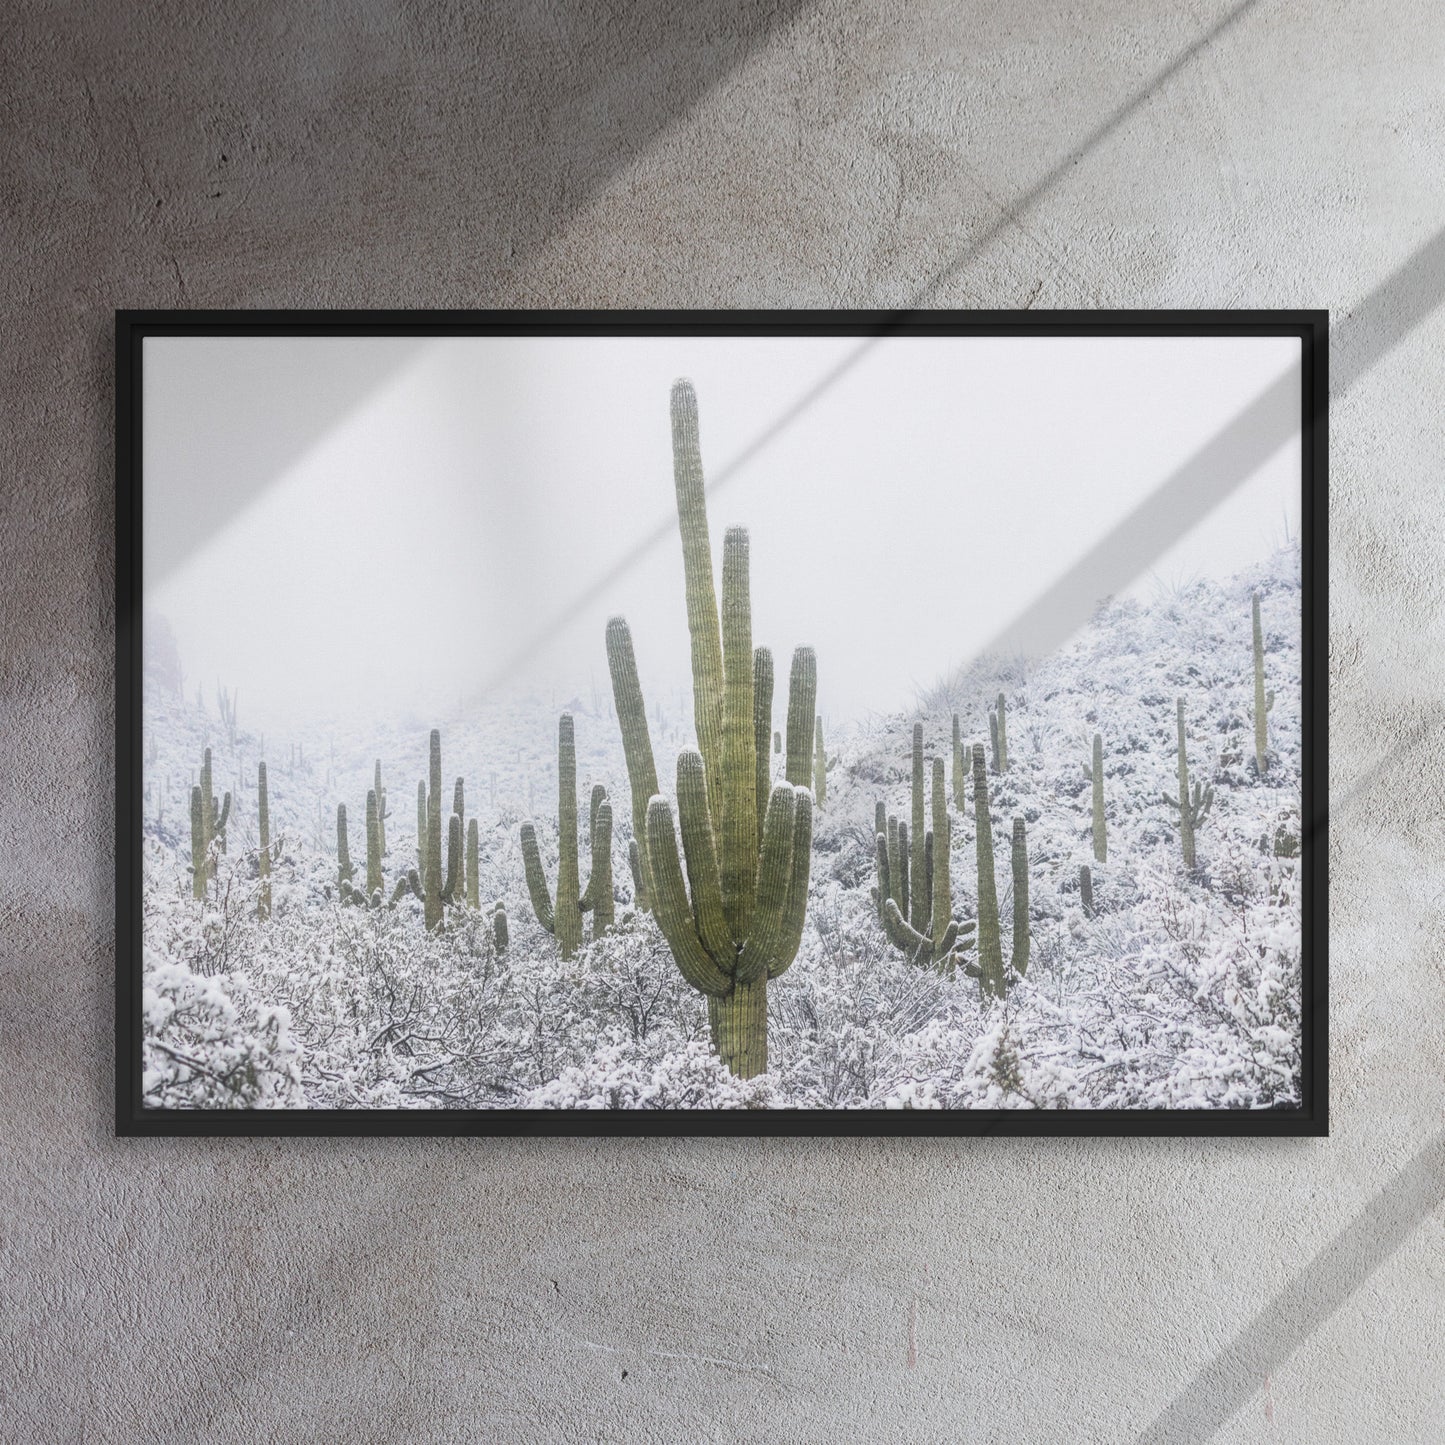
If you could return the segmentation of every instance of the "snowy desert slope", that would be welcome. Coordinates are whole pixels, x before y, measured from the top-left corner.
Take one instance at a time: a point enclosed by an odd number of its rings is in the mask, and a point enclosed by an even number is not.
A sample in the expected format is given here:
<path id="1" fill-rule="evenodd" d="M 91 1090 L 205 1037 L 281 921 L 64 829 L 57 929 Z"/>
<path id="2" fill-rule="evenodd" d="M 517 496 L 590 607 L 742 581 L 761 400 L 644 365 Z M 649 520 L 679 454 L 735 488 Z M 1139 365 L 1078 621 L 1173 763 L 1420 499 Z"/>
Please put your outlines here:
<path id="1" fill-rule="evenodd" d="M 982 663 L 918 707 L 883 718 L 847 719 L 827 713 L 828 658 L 819 658 L 820 702 L 830 757 L 827 802 L 816 821 L 808 920 L 797 962 L 769 988 L 769 1074 L 742 1084 L 711 1053 L 704 1003 L 682 980 L 651 918 L 633 914 L 626 854 L 632 815 L 618 732 L 606 691 L 508 700 L 441 723 L 444 779 L 466 778 L 466 813 L 480 822 L 480 899 L 505 902 L 511 942 L 499 955 L 485 916 L 456 910 L 445 932 L 426 934 L 415 899 L 376 913 L 341 904 L 336 884 L 336 804 L 346 804 L 352 860 L 365 860 L 365 796 L 380 758 L 388 794 L 386 886 L 416 860 L 416 783 L 426 775 L 429 718 L 347 721 L 265 738 L 273 841 L 273 918 L 258 922 L 256 763 L 264 743 L 242 710 L 233 748 L 208 689 L 201 705 L 147 682 L 145 824 L 146 1102 L 179 1107 L 1277 1107 L 1297 1103 L 1300 1071 L 1300 913 L 1296 859 L 1276 856 L 1275 838 L 1300 835 L 1300 590 L 1297 548 L 1224 585 L 1201 581 L 1151 602 L 1108 604 L 1068 647 L 1043 662 Z M 1007 695 L 1010 771 L 989 777 L 1005 958 L 1011 935 L 1010 822 L 1025 819 L 1029 846 L 1030 968 L 1002 1003 L 984 1000 L 975 981 L 915 966 L 885 940 L 873 905 L 875 804 L 907 818 L 912 727 L 921 721 L 928 753 L 949 760 L 955 710 L 967 741 L 988 742 L 987 707 L 1000 689 Z M 618 929 L 566 963 L 532 916 L 522 875 L 518 825 L 534 816 L 555 885 L 557 714 L 575 715 L 580 798 L 600 780 L 612 797 Z M 209 743 L 217 793 L 230 789 L 234 808 L 211 899 L 191 898 L 189 792 Z M 1175 707 L 1185 697 L 1191 773 L 1216 790 L 1191 877 L 1182 868 L 1177 825 Z M 1253 760 L 1250 596 L 1261 593 L 1269 688 L 1270 768 L 1258 778 Z M 689 699 L 676 693 L 648 701 L 660 777 L 667 791 L 677 750 L 693 744 Z M 971 790 L 964 814 L 953 813 L 951 863 L 955 915 L 973 918 L 977 887 Z M 1093 863 L 1086 764 L 1095 730 L 1104 740 L 1109 862 Z M 1096 916 L 1080 905 L 1079 864 L 1092 865 Z"/>

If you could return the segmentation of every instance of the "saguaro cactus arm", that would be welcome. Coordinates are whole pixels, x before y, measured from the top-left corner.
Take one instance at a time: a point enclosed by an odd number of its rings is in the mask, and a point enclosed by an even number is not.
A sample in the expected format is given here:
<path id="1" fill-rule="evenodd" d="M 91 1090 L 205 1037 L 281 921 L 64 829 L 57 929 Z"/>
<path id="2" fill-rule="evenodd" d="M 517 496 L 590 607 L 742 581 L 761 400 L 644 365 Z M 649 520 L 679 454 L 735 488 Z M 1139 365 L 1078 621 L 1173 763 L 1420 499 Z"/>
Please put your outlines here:
<path id="1" fill-rule="evenodd" d="M 721 998 L 732 992 L 733 980 L 712 958 L 699 937 L 684 886 L 671 810 L 665 798 L 658 796 L 651 801 L 648 813 L 648 851 L 655 893 L 655 912 L 660 927 L 683 976 L 690 985 L 706 995 Z"/>
<path id="2" fill-rule="evenodd" d="M 771 650 L 763 645 L 754 650 L 753 668 L 754 725 L 756 778 L 755 787 L 755 814 L 758 819 L 765 819 L 771 786 L 770 758 L 768 739 L 771 732 L 777 752 L 778 736 L 771 727 L 774 684 L 774 668 Z"/>
<path id="3" fill-rule="evenodd" d="M 525 878 L 531 903 L 539 924 L 550 934 L 555 934 L 556 924 L 550 889 L 536 836 L 534 824 L 529 820 L 521 824 L 520 835 Z"/>
<path id="4" fill-rule="evenodd" d="M 615 703 L 631 790 L 634 837 L 638 845 L 634 879 L 638 891 L 637 906 L 650 909 L 650 871 L 649 850 L 646 844 L 649 802 L 660 791 L 630 631 L 625 619 L 615 616 L 607 624 L 606 643 Z"/>
<path id="5" fill-rule="evenodd" d="M 720 869 L 725 914 L 735 945 L 741 949 L 749 934 L 757 884 L 759 848 L 759 820 L 756 810 L 756 768 L 748 536 L 742 528 L 729 528 L 724 539 L 722 609 L 725 683 L 721 751 L 722 781 L 709 780 L 709 801 L 718 800 L 721 806 Z"/>

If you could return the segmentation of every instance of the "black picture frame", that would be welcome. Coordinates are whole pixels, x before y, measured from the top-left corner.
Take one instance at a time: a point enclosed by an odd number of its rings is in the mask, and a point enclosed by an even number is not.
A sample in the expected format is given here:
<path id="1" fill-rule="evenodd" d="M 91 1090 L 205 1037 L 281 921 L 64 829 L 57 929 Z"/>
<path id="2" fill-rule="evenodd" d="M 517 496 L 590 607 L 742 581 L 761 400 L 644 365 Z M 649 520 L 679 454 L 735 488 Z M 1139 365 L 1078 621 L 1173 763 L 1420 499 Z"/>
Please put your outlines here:
<path id="1" fill-rule="evenodd" d="M 1327 509 L 1328 311 L 1253 311 L 856 312 L 276 311 L 120 311 L 115 316 L 116 844 L 115 1133 L 124 1136 L 427 1136 L 734 1135 L 757 1136 L 1319 1136 L 1328 1134 L 1327 753 Z M 650 335 L 672 331 L 702 336 L 759 335 L 880 337 L 913 334 L 984 336 L 1292 336 L 1301 342 L 1302 668 L 1302 1102 L 1298 1110 L 1252 1110 L 632 1111 L 430 1110 L 166 1110 L 142 1106 L 142 864 L 138 843 L 142 825 L 142 342 L 156 336 L 293 336 Z"/>

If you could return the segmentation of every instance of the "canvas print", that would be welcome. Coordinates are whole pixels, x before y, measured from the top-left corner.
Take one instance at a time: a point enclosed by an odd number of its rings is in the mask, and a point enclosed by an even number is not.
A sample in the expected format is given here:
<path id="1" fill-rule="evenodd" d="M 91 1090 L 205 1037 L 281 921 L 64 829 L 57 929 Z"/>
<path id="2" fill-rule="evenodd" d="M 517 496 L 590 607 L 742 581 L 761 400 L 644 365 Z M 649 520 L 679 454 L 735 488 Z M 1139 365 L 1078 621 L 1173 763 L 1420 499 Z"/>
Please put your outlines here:
<path id="1" fill-rule="evenodd" d="M 140 1108 L 166 1115 L 307 1112 L 591 1119 L 621 1115 L 870 1117 L 879 1128 L 922 1117 L 1299 1112 L 1306 1083 L 1304 581 L 1308 486 L 1299 334 L 974 334 L 944 327 L 879 335 L 615 330 L 398 334 L 161 330 L 139 342 L 140 719 L 134 836 L 139 882 L 133 1080 Z"/>

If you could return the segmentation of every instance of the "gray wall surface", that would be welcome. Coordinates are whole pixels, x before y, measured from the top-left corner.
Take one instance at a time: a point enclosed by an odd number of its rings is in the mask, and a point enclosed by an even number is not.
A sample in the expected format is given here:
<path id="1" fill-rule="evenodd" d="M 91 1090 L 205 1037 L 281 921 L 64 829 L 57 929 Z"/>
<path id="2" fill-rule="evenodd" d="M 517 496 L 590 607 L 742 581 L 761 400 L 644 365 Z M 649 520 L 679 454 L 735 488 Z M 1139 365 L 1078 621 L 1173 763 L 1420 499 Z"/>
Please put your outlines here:
<path id="1" fill-rule="evenodd" d="M 4 320 L 0 778 L 0 1434 L 8 1441 L 1437 1441 L 1445 1438 L 1445 979 L 1441 966 L 1445 508 L 1441 504 L 1445 186 L 1445 17 L 1427 0 L 1186 0 L 756 3 L 293 4 L 260 0 L 65 6 L 13 0 L 0 42 L 0 314 Z M 1331 672 L 1333 1138 L 1318 1141 L 192 1142 L 112 1140 L 112 309 L 118 306 L 894 306 L 916 301 L 956 307 L 1319 306 L 1333 310 Z"/>

